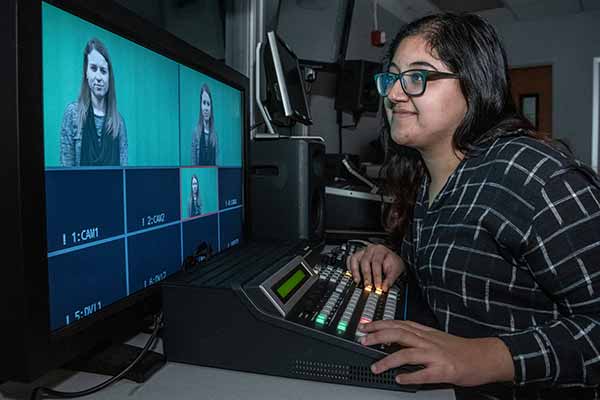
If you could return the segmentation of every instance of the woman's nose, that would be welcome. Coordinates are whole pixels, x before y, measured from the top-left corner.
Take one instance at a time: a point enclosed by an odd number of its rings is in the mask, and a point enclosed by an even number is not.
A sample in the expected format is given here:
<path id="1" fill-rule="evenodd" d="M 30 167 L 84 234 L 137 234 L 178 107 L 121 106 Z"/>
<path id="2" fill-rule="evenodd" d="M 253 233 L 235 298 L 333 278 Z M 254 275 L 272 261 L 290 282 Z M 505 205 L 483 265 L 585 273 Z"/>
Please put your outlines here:
<path id="1" fill-rule="evenodd" d="M 396 80 L 392 86 L 388 94 L 388 99 L 394 103 L 396 103 L 402 101 L 407 101 L 408 97 L 402 88 L 400 80 Z"/>

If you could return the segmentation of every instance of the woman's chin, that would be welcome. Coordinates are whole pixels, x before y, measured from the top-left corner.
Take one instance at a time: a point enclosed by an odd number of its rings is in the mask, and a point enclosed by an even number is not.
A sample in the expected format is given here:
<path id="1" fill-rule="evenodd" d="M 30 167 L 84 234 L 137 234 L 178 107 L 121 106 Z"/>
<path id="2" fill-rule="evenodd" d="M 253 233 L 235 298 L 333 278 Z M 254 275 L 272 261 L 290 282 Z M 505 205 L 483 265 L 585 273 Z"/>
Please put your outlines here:
<path id="1" fill-rule="evenodd" d="M 102 92 L 92 91 L 92 95 L 97 99 L 95 100 L 101 101 L 103 100 L 105 96 L 105 92 Z"/>
<path id="2" fill-rule="evenodd" d="M 404 132 L 393 132 L 392 135 L 392 139 L 396 144 L 404 146 L 413 147 L 414 143 L 414 141 L 411 135 Z"/>

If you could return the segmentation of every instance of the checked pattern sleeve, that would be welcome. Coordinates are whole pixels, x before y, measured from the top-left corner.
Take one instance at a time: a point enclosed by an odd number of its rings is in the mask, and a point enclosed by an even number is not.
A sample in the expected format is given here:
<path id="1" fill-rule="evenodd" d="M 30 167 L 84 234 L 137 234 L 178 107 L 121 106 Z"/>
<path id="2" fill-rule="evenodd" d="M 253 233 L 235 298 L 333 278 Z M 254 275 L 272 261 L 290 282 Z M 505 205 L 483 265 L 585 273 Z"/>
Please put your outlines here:
<path id="1" fill-rule="evenodd" d="M 537 383 L 553 385 L 584 386 L 600 384 L 600 181 L 584 168 L 572 167 L 554 173 L 543 187 L 536 201 L 533 222 L 525 237 L 523 259 L 542 290 L 554 299 L 558 307 L 557 316 L 544 324 L 515 332 L 499 334 L 499 338 L 506 344 L 512 355 L 515 371 L 515 383 L 520 384 Z"/>

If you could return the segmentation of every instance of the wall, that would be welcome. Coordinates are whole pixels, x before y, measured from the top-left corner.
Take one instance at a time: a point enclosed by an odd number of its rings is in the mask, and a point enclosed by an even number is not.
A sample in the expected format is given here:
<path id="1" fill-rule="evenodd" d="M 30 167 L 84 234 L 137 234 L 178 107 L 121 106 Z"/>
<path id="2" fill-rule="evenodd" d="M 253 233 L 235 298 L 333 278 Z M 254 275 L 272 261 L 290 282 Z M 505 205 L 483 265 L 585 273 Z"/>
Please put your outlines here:
<path id="1" fill-rule="evenodd" d="M 510 65 L 516 67 L 552 64 L 553 68 L 553 137 L 564 138 L 572 147 L 577 157 L 586 163 L 591 163 L 593 58 L 600 55 L 600 12 L 584 14 L 575 14 L 535 21 L 510 23 L 495 23 L 489 20 L 495 25 L 505 44 Z"/>
<path id="2" fill-rule="evenodd" d="M 278 23 L 272 27 L 294 51 L 298 58 L 332 63 L 336 61 L 342 31 L 347 0 L 281 0 Z"/>
<path id="3" fill-rule="evenodd" d="M 338 128 L 336 122 L 336 113 L 334 108 L 335 92 L 335 75 L 328 73 L 319 73 L 313 87 L 310 99 L 313 124 L 308 132 L 312 135 L 318 135 L 324 137 L 326 141 L 326 152 L 331 153 L 337 153 L 339 145 L 338 136 Z M 346 59 L 363 59 L 371 61 L 380 62 L 387 47 L 381 48 L 373 47 L 370 42 L 370 35 L 373 25 L 372 1 L 356 0 L 354 8 L 351 29 L 348 44 Z M 343 153 L 360 154 L 363 160 L 378 161 L 374 159 L 374 153 L 369 143 L 378 139 L 381 121 L 379 113 L 363 115 L 356 128 L 348 129 L 343 129 Z M 389 42 L 402 25 L 401 21 L 389 12 L 380 8 L 378 13 L 379 27 L 387 33 Z M 343 125 L 352 124 L 352 119 L 349 115 L 345 115 Z"/>
<path id="4" fill-rule="evenodd" d="M 503 19 L 496 23 L 492 20 L 505 44 L 510 65 L 514 67 L 522 67 L 551 64 L 553 68 L 553 137 L 565 139 L 572 147 L 577 157 L 586 163 L 591 163 L 592 125 L 592 99 L 593 57 L 600 57 L 600 12 L 590 12 L 585 14 L 574 14 L 534 21 L 507 22 Z M 314 123 L 309 134 L 326 137 L 328 152 L 338 152 L 338 137 L 334 111 L 335 75 L 321 73 L 313 86 L 311 104 Z M 372 2 L 356 0 L 347 54 L 347 59 L 361 58 L 379 62 L 384 50 L 370 46 L 369 35 L 372 25 Z M 357 129 L 343 129 L 343 152 L 360 154 L 367 159 L 370 155 L 369 142 L 377 138 L 380 124 L 380 116 L 366 115 L 361 120 Z M 398 18 L 380 9 L 379 21 L 381 26 L 387 33 L 389 42 L 402 23 Z M 350 118 L 346 118 L 344 124 L 351 123 Z"/>

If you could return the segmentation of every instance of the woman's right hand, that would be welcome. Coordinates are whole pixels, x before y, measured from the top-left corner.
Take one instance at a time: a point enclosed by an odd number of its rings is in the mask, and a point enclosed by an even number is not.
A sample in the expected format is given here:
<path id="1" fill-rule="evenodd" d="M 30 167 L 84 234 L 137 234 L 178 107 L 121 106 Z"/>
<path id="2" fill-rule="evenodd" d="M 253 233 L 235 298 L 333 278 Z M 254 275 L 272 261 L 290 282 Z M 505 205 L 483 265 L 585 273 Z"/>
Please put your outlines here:
<path id="1" fill-rule="evenodd" d="M 361 280 L 361 275 L 364 280 L 364 286 L 373 285 L 377 288 L 386 291 L 390 288 L 398 277 L 405 271 L 406 267 L 404 261 L 394 252 L 385 246 L 377 244 L 372 244 L 356 252 L 346 260 L 346 265 L 348 269 L 352 274 L 354 281 L 358 284 Z"/>

